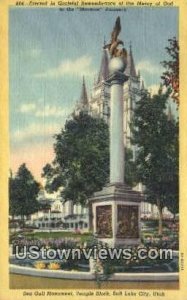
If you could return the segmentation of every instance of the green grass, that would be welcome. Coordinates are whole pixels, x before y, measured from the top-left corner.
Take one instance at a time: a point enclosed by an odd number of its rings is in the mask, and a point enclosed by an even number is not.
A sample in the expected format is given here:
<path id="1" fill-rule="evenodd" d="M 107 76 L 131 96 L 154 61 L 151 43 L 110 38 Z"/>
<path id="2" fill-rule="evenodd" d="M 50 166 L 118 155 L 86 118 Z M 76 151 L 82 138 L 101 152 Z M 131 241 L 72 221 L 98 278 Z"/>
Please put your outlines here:
<path id="1" fill-rule="evenodd" d="M 60 238 L 75 238 L 79 239 L 83 242 L 90 240 L 92 238 L 92 234 L 90 233 L 79 234 L 74 232 L 69 232 L 65 231 L 59 232 L 31 232 L 27 231 L 29 232 L 18 233 L 14 233 L 10 234 L 10 241 L 13 237 L 14 239 L 18 236 L 17 235 L 21 234 L 26 237 L 33 239 L 42 239 L 55 238 L 53 239 Z M 141 233 L 142 237 L 151 236 L 157 235 L 158 231 L 158 221 L 156 220 L 148 220 L 143 222 L 143 223 L 148 226 L 142 230 Z M 168 235 L 170 235 L 171 231 L 171 230 L 167 228 L 166 224 L 167 223 L 163 221 L 163 234 Z"/>
<path id="2" fill-rule="evenodd" d="M 33 239 L 37 239 L 58 238 L 75 238 L 79 239 L 83 242 L 88 240 L 92 237 L 91 233 L 87 233 L 79 234 L 71 232 L 32 232 L 26 233 L 26 232 L 22 234 L 23 236 L 28 237 Z M 14 237 L 15 239 L 15 236 Z"/>

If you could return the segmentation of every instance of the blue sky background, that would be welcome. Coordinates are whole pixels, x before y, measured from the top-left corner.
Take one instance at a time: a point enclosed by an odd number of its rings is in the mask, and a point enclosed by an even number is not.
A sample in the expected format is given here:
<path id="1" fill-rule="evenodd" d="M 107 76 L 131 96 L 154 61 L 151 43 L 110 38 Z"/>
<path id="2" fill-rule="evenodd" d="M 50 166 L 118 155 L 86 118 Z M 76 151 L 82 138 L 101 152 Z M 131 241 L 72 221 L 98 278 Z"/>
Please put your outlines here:
<path id="1" fill-rule="evenodd" d="M 160 64 L 166 57 L 165 47 L 168 39 L 174 36 L 178 37 L 178 8 L 130 8 L 125 11 L 115 12 L 107 11 L 103 8 L 100 12 L 81 12 L 77 10 L 71 12 L 61 11 L 57 8 L 52 9 L 46 8 L 11 8 L 9 16 L 9 34 L 10 106 L 11 157 L 12 169 L 16 169 L 24 160 L 39 179 L 42 166 L 52 157 L 53 134 L 59 131 L 67 117 L 73 109 L 76 102 L 79 98 L 83 75 L 85 75 L 88 93 L 93 85 L 94 77 L 98 75 L 104 38 L 108 41 L 116 18 L 119 14 L 121 18 L 122 31 L 120 37 L 125 43 L 127 50 L 131 40 L 136 67 L 141 73 L 147 87 L 154 91 L 160 83 L 160 76 L 162 72 L 162 68 Z M 38 150 L 41 154 L 36 158 Z"/>

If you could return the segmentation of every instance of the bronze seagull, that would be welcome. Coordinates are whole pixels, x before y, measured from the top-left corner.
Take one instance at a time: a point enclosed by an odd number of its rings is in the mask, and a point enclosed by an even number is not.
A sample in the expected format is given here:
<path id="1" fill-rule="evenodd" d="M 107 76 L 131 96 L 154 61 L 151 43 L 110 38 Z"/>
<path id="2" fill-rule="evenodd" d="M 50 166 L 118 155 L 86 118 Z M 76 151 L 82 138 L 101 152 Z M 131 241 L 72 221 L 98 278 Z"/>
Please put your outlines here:
<path id="1" fill-rule="evenodd" d="M 119 33 L 121 32 L 121 28 L 120 17 L 118 16 L 116 20 L 115 25 L 111 34 L 111 39 L 110 43 L 104 46 L 104 49 L 108 49 L 111 56 L 112 57 L 121 57 L 126 59 L 127 55 L 126 49 L 125 48 L 119 49 L 118 48 L 119 45 L 124 45 L 123 41 L 119 39 L 118 38 Z"/>

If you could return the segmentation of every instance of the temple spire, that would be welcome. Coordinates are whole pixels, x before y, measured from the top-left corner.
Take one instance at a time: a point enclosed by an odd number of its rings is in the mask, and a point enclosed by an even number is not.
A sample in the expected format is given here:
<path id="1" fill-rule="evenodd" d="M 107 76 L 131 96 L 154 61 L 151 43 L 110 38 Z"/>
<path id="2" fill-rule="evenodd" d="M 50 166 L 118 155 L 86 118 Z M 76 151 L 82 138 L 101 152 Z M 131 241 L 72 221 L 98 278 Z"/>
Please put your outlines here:
<path id="1" fill-rule="evenodd" d="M 88 104 L 88 99 L 86 87 L 85 83 L 85 79 L 83 75 L 82 91 L 81 89 L 80 104 L 84 105 L 82 106 L 87 106 Z"/>
<path id="2" fill-rule="evenodd" d="M 97 81 L 97 84 L 101 83 L 101 82 L 106 80 L 107 79 L 109 75 L 109 70 L 108 68 L 109 60 L 107 51 L 109 50 L 103 48 L 103 52 L 101 62 L 100 69 Z M 104 46 L 106 42 L 104 40 Z"/>
<path id="3" fill-rule="evenodd" d="M 103 45 L 103 49 L 104 48 L 106 44 L 106 40 L 104 35 Z"/>
<path id="4" fill-rule="evenodd" d="M 128 56 L 127 60 L 127 64 L 126 73 L 128 76 L 135 77 L 137 76 L 135 67 L 133 55 L 132 50 L 132 45 L 130 41 L 130 47 Z"/>
<path id="5" fill-rule="evenodd" d="M 142 80 L 141 85 L 141 90 L 145 90 L 145 85 L 144 80 Z"/>

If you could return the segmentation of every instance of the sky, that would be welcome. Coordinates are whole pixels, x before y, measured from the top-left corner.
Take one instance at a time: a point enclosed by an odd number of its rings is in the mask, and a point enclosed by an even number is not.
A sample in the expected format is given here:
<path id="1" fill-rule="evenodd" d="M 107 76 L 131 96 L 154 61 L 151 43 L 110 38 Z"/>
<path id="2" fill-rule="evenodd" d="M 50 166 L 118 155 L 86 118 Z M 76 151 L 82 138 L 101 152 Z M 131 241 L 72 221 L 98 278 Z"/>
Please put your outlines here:
<path id="1" fill-rule="evenodd" d="M 41 176 L 42 168 L 54 158 L 53 148 L 54 134 L 58 133 L 63 126 L 66 119 L 71 113 L 80 97 L 82 80 L 84 74 L 89 95 L 93 85 L 94 77 L 98 74 L 101 58 L 104 39 L 108 42 L 117 16 L 120 15 L 122 30 L 119 37 L 125 42 L 125 48 L 129 49 L 129 45 L 131 42 L 136 69 L 139 70 L 147 88 L 156 91 L 159 85 L 162 68 L 160 62 L 167 58 L 165 47 L 168 39 L 178 35 L 178 9 L 173 7 L 157 8 L 128 8 L 124 11 L 116 12 L 103 9 L 99 11 L 83 12 L 76 9 L 71 12 L 61 11 L 57 8 L 10 8 L 9 15 L 9 58 L 10 134 L 10 166 L 14 173 L 22 163 L 26 164 L 38 181 L 42 182 Z"/>

